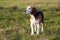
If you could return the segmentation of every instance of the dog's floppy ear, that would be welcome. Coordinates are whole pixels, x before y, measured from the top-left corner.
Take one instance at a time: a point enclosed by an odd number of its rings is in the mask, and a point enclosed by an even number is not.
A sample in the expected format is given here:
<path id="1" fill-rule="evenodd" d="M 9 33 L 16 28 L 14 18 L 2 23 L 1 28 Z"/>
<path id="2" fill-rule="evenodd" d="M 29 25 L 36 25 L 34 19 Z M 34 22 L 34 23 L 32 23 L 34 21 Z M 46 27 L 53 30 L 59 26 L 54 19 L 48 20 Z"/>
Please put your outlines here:
<path id="1" fill-rule="evenodd" d="M 37 10 L 35 7 L 32 7 L 32 13 L 35 13 Z"/>

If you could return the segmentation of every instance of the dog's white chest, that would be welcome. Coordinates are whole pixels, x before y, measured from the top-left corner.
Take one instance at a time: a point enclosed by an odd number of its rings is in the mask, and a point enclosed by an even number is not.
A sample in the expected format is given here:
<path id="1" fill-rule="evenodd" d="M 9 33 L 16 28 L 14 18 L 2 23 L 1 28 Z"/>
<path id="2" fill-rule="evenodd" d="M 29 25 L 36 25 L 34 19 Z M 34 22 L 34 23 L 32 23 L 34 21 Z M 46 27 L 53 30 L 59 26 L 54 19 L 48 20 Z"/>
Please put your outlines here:
<path id="1" fill-rule="evenodd" d="M 30 20 L 30 21 L 32 24 L 39 23 L 39 20 L 36 20 L 34 16 L 32 14 Z"/>

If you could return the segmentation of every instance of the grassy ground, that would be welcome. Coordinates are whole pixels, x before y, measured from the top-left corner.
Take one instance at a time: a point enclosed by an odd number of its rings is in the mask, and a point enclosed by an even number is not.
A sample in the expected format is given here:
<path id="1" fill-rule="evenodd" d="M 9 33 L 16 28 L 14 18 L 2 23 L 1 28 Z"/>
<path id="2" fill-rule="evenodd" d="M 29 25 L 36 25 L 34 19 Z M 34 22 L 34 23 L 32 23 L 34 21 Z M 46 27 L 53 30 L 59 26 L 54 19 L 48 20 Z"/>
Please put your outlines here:
<path id="1" fill-rule="evenodd" d="M 0 40 L 60 40 L 60 2 L 59 4 L 60 1 L 58 0 L 0 0 Z M 38 35 L 35 35 L 31 36 L 30 33 L 30 26 L 29 19 L 29 15 L 26 15 L 24 11 L 26 7 L 27 6 L 31 4 L 36 6 L 38 10 L 42 10 L 44 13 L 44 33 L 40 33 L 40 35 L 36 36 Z"/>

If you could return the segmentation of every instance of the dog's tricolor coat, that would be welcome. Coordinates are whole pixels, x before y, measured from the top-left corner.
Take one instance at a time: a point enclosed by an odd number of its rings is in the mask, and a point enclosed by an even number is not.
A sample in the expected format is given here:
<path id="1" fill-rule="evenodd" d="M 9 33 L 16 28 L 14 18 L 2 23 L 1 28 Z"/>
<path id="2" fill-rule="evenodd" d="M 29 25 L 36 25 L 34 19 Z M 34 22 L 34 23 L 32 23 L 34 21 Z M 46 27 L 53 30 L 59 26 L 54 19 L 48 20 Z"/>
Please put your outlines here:
<path id="1" fill-rule="evenodd" d="M 41 29 L 42 27 L 41 32 L 43 32 L 43 28 L 44 20 L 43 12 L 42 11 L 38 11 L 35 7 L 30 5 L 30 6 L 27 7 L 25 11 L 27 15 L 28 13 L 30 16 L 30 21 L 31 25 L 30 23 L 31 27 L 31 35 L 35 34 L 34 33 L 34 27 L 35 29 L 35 30 L 37 33 L 38 36 L 40 29 L 40 24 L 42 24 L 42 25 Z"/>

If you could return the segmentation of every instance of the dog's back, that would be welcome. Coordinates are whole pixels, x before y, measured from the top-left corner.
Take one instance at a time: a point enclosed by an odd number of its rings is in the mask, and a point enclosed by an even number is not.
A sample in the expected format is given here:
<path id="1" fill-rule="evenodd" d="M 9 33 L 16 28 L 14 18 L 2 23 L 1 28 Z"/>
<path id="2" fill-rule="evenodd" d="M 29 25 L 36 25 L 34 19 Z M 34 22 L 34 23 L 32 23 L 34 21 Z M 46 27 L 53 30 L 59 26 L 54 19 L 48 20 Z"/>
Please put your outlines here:
<path id="1" fill-rule="evenodd" d="M 34 16 L 36 20 L 39 19 L 40 19 L 40 24 L 41 22 L 44 23 L 44 16 L 42 11 L 37 11 L 35 15 L 34 13 Z"/>

